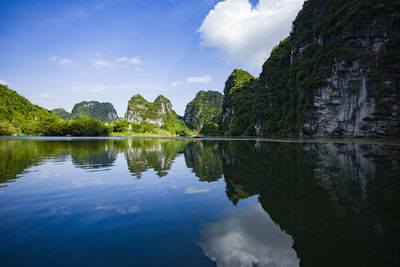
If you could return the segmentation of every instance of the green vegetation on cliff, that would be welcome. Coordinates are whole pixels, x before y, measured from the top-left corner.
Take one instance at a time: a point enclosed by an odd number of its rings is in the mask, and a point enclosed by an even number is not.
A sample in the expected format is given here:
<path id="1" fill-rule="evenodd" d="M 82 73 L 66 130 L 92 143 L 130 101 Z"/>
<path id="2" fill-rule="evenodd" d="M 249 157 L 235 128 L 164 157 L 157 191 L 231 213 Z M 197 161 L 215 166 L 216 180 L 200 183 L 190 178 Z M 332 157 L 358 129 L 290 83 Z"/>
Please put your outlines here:
<path id="1" fill-rule="evenodd" d="M 294 22 L 290 36 L 273 49 L 270 56 L 264 64 L 258 82 L 246 72 L 235 70 L 226 82 L 222 129 L 226 135 L 297 136 L 302 135 L 394 135 L 399 135 L 399 117 L 396 108 L 400 103 L 400 34 L 400 1 L 344 0 L 307 0 Z"/>
<path id="2" fill-rule="evenodd" d="M 104 122 L 112 122 L 116 120 L 118 118 L 117 113 L 114 108 L 112 104 L 108 102 L 102 103 L 96 101 L 92 101 L 88 102 L 87 101 L 83 101 L 74 105 L 74 106 L 71 113 L 72 117 L 78 117 L 91 118 L 100 120 Z"/>
<path id="3" fill-rule="evenodd" d="M 73 118 L 72 114 L 66 111 L 65 109 L 61 108 L 58 108 L 51 110 L 51 112 L 57 115 L 63 119 L 68 121 L 72 119 Z"/>
<path id="4" fill-rule="evenodd" d="M 257 91 L 259 88 L 259 80 L 246 71 L 238 69 L 235 69 L 226 81 L 224 91 L 223 111 L 222 118 L 221 129 L 224 135 L 253 135 L 253 130 L 250 124 L 253 120 L 254 115 L 253 112 L 254 103 L 257 98 Z"/>
<path id="5" fill-rule="evenodd" d="M 170 100 L 161 95 L 156 98 L 154 102 L 149 102 L 139 94 L 135 95 L 129 100 L 127 110 L 125 114 L 125 120 L 130 124 L 130 131 L 135 132 L 146 132 L 155 133 L 161 129 L 170 133 L 184 135 L 190 134 L 191 132 L 184 123 L 183 119 L 179 117 L 173 109 Z M 124 124 L 124 122 L 118 122 L 118 124 Z M 122 128 L 126 127 L 126 123 Z"/>
<path id="6" fill-rule="evenodd" d="M 223 96 L 220 92 L 212 91 L 199 91 L 193 100 L 187 104 L 184 116 L 184 120 L 188 127 L 197 131 L 201 131 L 205 125 L 205 124 L 209 123 L 220 124 L 222 117 L 222 112 Z"/>

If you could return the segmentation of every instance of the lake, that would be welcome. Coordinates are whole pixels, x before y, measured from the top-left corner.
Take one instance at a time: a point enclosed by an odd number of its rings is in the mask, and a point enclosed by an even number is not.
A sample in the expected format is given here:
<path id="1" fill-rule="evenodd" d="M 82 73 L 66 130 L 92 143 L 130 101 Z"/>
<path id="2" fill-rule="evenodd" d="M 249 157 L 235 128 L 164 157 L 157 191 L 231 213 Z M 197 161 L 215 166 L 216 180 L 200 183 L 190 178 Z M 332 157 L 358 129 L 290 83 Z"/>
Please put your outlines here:
<path id="1" fill-rule="evenodd" d="M 319 142 L 288 142 L 253 140 L 219 140 L 112 138 L 0 138 L 0 266 L 291 266 L 399 266 L 400 259 L 400 145 L 382 144 Z"/>

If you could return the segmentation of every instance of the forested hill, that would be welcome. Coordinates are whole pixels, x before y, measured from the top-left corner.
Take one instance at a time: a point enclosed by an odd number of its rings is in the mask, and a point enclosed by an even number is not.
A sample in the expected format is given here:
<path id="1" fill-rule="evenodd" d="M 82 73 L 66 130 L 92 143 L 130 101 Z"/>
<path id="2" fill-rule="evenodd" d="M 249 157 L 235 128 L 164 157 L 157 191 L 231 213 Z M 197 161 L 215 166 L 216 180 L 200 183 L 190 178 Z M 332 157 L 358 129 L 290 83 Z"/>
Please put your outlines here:
<path id="1" fill-rule="evenodd" d="M 61 118 L 55 114 L 39 106 L 33 104 L 28 100 L 9 88 L 0 84 L 0 119 L 1 127 L 0 131 L 9 131 L 4 134 L 17 133 L 34 134 L 37 132 L 40 122 L 47 119 L 56 120 L 60 120 Z"/>
<path id="2" fill-rule="evenodd" d="M 222 118 L 222 107 L 224 95 L 219 92 L 213 91 L 204 91 L 202 90 L 197 93 L 195 97 L 192 101 L 188 103 L 185 110 L 184 119 L 189 128 L 199 131 L 202 129 L 205 124 L 210 123 L 219 124 Z"/>
<path id="3" fill-rule="evenodd" d="M 367 137 L 400 136 L 400 1 L 344 0 L 307 0 L 293 23 L 292 31 L 289 36 L 273 49 L 270 56 L 263 65 L 259 79 L 255 79 L 236 70 L 229 78 L 225 87 L 222 128 L 225 133 L 231 135 L 292 136 L 346 136 Z M 235 85 L 231 86 L 231 81 L 235 81 Z M 232 79 L 237 76 L 238 80 Z"/>
<path id="4" fill-rule="evenodd" d="M 129 99 L 127 110 L 125 114 L 125 120 L 131 123 L 138 124 L 147 124 L 156 126 L 170 132 L 189 132 L 189 130 L 181 117 L 180 118 L 174 110 L 173 111 L 172 105 L 169 99 L 161 95 L 160 95 L 152 102 L 147 101 L 146 99 L 139 94 L 136 94 Z"/>
<path id="5" fill-rule="evenodd" d="M 84 101 L 79 103 L 75 104 L 71 112 L 71 116 L 74 117 L 78 117 L 91 118 L 98 119 L 104 122 L 111 122 L 115 121 L 118 117 L 117 113 L 112 104 L 108 102 L 102 103 L 95 101 Z"/>

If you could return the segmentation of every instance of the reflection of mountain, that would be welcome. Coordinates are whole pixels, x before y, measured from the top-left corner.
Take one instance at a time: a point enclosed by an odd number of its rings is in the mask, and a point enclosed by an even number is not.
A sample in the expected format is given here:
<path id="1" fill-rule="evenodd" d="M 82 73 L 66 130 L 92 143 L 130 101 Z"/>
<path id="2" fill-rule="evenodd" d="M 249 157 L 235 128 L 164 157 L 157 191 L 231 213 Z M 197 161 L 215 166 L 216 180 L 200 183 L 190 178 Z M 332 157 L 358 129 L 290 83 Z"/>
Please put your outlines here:
<path id="1" fill-rule="evenodd" d="M 113 140 L 87 140 L 83 142 L 75 142 L 72 147 L 71 154 L 73 163 L 77 168 L 92 169 L 106 168 L 107 167 L 112 166 L 116 159 L 117 153 L 116 149 L 114 148 L 114 144 Z"/>
<path id="2" fill-rule="evenodd" d="M 200 181 L 205 181 L 210 182 L 219 180 L 222 176 L 223 172 L 222 167 L 222 151 L 220 147 L 221 142 L 213 141 L 207 141 L 203 142 L 199 141 L 195 141 L 188 144 L 185 148 L 184 152 L 186 164 L 187 167 L 192 169 L 196 176 L 199 177 Z"/>
<path id="3" fill-rule="evenodd" d="M 226 185 L 226 194 L 235 205 L 241 199 L 257 194 L 262 207 L 279 226 L 294 239 L 294 248 L 302 266 L 396 266 L 400 261 L 400 217 L 398 213 L 400 209 L 400 146 L 317 143 L 279 143 L 248 141 L 210 141 L 142 139 L 101 139 L 91 140 L 81 139 L 45 141 L 41 139 L 0 139 L 0 183 L 15 179 L 28 168 L 48 159 L 64 160 L 70 154 L 75 167 L 90 169 L 105 168 L 114 164 L 118 153 L 124 152 L 130 173 L 140 177 L 141 173 L 152 167 L 161 177 L 167 174 L 179 153 L 184 153 L 186 164 L 202 181 L 216 181 L 224 174 Z M 244 218 L 236 220 L 237 224 L 230 224 L 228 220 L 221 224 L 217 222 L 209 227 L 207 231 L 221 230 L 220 234 L 203 242 L 203 248 L 209 256 L 215 258 L 222 256 L 221 261 L 230 264 L 229 260 L 224 260 L 234 248 L 242 251 L 243 246 L 233 247 L 230 241 L 230 234 L 235 232 L 237 226 L 243 225 L 248 221 Z M 245 226 L 238 237 L 259 242 L 260 247 L 268 248 L 268 244 L 253 235 Z M 229 245 L 220 247 L 225 254 L 219 255 L 212 245 L 216 243 L 229 241 Z M 260 259 L 260 249 L 247 247 L 247 254 Z M 196 190 L 189 188 L 187 193 L 206 192 L 202 189 Z"/>
<path id="4" fill-rule="evenodd" d="M 53 142 L 44 142 L 36 140 L 16 139 L 5 139 L 0 139 L 0 153 L 1 157 L 0 164 L 0 184 L 16 178 L 28 168 L 34 165 L 40 164 L 43 158 L 47 158 L 54 157 L 62 148 Z"/>
<path id="5" fill-rule="evenodd" d="M 75 166 L 79 168 L 90 169 L 104 168 L 113 164 L 116 158 L 117 153 L 115 148 L 120 148 L 114 144 L 114 140 L 90 140 L 76 139 L 72 141 L 68 140 L 62 140 L 50 139 L 46 140 L 36 139 L 0 139 L 0 153 L 1 157 L 0 164 L 0 184 L 16 178 L 30 167 L 41 163 L 45 159 L 65 160 L 68 155 L 72 154 L 72 161 Z"/>
<path id="6" fill-rule="evenodd" d="M 224 158 L 224 174 L 227 185 L 227 195 L 235 204 L 239 199 L 258 194 L 263 207 L 280 227 L 295 239 L 294 247 L 303 266 L 394 266 L 400 262 L 399 249 L 400 245 L 399 218 L 398 213 L 400 206 L 400 188 L 399 147 L 378 145 L 326 144 L 303 144 L 242 142 L 225 142 L 223 150 Z"/>
<path id="7" fill-rule="evenodd" d="M 172 164 L 178 153 L 182 153 L 182 152 L 188 141 L 183 141 L 152 139 L 126 139 L 127 145 L 125 150 L 125 154 L 130 172 L 138 178 L 141 178 L 141 173 L 150 168 L 154 169 L 159 177 L 167 176 L 167 170 L 171 169 Z"/>

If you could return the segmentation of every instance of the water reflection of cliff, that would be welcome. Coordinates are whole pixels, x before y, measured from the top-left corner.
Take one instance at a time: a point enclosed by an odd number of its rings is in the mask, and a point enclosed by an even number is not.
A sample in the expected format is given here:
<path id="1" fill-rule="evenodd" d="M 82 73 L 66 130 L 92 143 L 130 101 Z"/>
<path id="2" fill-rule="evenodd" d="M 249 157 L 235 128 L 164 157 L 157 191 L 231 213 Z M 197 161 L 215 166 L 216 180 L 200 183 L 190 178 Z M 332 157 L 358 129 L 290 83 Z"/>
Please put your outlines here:
<path id="1" fill-rule="evenodd" d="M 154 169 L 159 177 L 166 176 L 171 167 L 174 160 L 178 154 L 182 153 L 188 141 L 179 141 L 160 139 L 127 139 L 125 149 L 124 149 L 129 171 L 138 178 L 141 178 L 142 174 L 141 173 L 149 169 Z"/>
<path id="2" fill-rule="evenodd" d="M 0 184 L 16 178 L 30 167 L 49 159 L 63 161 L 71 157 L 75 167 L 91 170 L 106 169 L 115 164 L 118 153 L 125 156 L 129 171 L 137 177 L 141 177 L 141 173 L 149 169 L 154 169 L 160 177 L 165 176 L 178 155 L 183 153 L 187 165 L 201 181 L 213 182 L 224 176 L 226 184 L 226 195 L 236 205 L 240 200 L 257 194 L 262 207 L 279 226 L 294 238 L 294 248 L 302 266 L 397 266 L 400 262 L 400 233 L 399 229 L 400 221 L 400 157 L 400 146 L 382 145 L 305 143 L 279 143 L 248 141 L 212 141 L 136 139 L 106 139 L 102 140 L 46 141 L 15 139 L 0 139 Z M 213 257 L 218 259 L 217 250 L 212 250 Z M 252 250 L 252 255 L 259 255 L 258 250 Z M 213 230 L 225 228 L 214 225 Z"/>
<path id="3" fill-rule="evenodd" d="M 188 143 L 184 151 L 186 166 L 191 169 L 199 179 L 201 181 L 205 181 L 210 182 L 219 180 L 222 176 L 223 172 L 222 160 L 222 151 L 220 147 L 220 142 L 214 141 L 200 142 L 202 141 L 197 141 Z"/>
<path id="4" fill-rule="evenodd" d="M 71 152 L 72 161 L 75 167 L 89 170 L 100 169 L 107 169 L 107 167 L 113 166 L 117 156 L 117 151 L 114 145 L 115 142 L 119 142 L 121 141 L 107 140 L 89 140 L 85 142 L 75 142 L 71 148 L 70 152 Z"/>
<path id="5" fill-rule="evenodd" d="M 398 214 L 400 207 L 400 193 L 399 146 L 338 144 L 303 144 L 242 142 L 224 142 L 223 151 L 223 164 L 228 197 L 234 203 L 249 196 L 258 194 L 263 208 L 280 227 L 294 238 L 294 246 L 302 266 L 395 266 L 400 263 L 399 252 L 399 232 L 400 218 Z"/>

